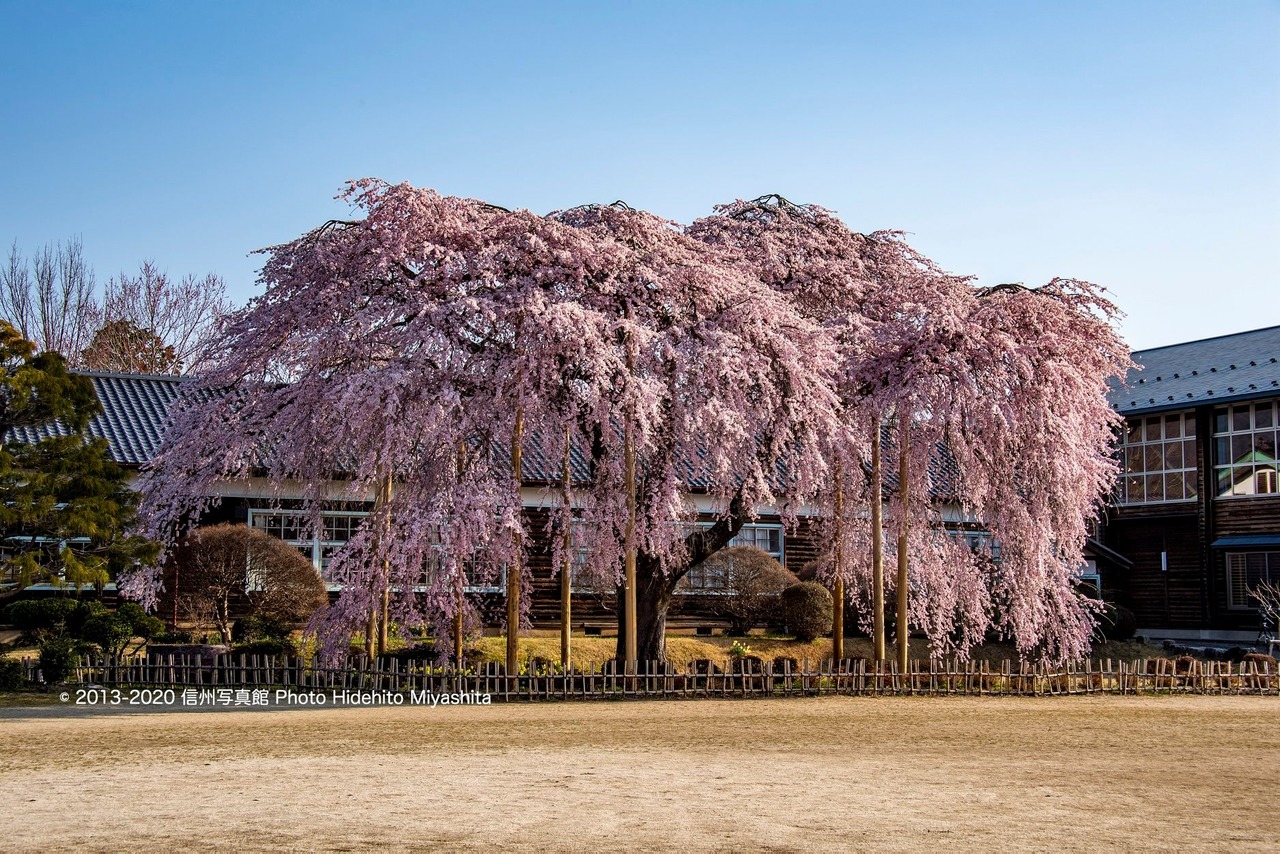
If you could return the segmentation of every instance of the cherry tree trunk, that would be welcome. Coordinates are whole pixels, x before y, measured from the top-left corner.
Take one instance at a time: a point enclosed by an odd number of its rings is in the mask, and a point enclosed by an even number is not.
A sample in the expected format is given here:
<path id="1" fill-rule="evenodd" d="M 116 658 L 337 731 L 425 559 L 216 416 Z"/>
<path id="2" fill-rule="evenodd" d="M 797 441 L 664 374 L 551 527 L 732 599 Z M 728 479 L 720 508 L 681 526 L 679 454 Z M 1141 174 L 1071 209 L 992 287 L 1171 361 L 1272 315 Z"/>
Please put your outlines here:
<path id="1" fill-rule="evenodd" d="M 666 576 L 641 555 L 637 563 L 637 580 L 634 590 L 636 624 L 631 636 L 634 640 L 636 666 L 642 666 L 649 662 L 666 660 L 665 625 L 672 594 L 683 572 L 674 577 Z M 624 608 L 619 615 L 620 629 L 616 654 L 617 663 L 623 664 L 628 661 L 626 612 Z M 618 590 L 621 602 L 623 590 L 620 585 Z"/>

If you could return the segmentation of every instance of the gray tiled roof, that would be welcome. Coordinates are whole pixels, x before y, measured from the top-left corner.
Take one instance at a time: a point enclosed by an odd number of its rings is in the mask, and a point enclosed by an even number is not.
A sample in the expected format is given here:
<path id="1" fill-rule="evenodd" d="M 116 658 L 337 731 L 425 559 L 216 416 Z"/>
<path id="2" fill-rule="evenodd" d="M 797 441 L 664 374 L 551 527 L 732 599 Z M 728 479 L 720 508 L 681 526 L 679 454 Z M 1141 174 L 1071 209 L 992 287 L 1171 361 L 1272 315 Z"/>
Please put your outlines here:
<path id="1" fill-rule="evenodd" d="M 1126 378 L 1127 387 L 1113 389 L 1110 395 L 1111 404 L 1123 415 L 1150 411 L 1188 408 L 1212 403 L 1280 395 L 1280 325 L 1266 328 L 1135 352 L 1132 357 L 1145 369 L 1131 371 Z"/>
<path id="2" fill-rule="evenodd" d="M 123 465 L 139 465 L 150 460 L 161 443 L 169 407 L 177 397 L 182 378 L 174 376 L 125 374 L 100 372 L 78 372 L 90 378 L 103 411 L 92 419 L 88 428 L 89 435 L 107 440 L 112 460 Z M 51 435 L 67 435 L 67 431 L 59 423 L 32 428 L 14 428 L 10 437 L 20 441 L 32 442 Z"/>
<path id="3" fill-rule="evenodd" d="M 137 466 L 150 461 L 160 446 L 166 425 L 168 409 L 178 397 L 183 377 L 82 371 L 92 382 L 103 412 L 92 419 L 88 429 L 89 435 L 107 440 L 112 460 L 122 465 Z M 523 478 L 527 484 L 557 483 L 561 476 L 562 456 L 544 454 L 536 440 L 526 444 L 522 468 Z M 944 499 L 954 494 L 958 479 L 958 471 L 953 456 L 940 447 L 930 463 L 935 499 Z M 34 428 L 14 428 L 10 437 L 19 441 L 32 442 L 51 435 L 68 435 L 62 425 L 52 424 Z M 571 452 L 572 477 L 578 483 L 590 479 L 590 463 L 576 445 Z M 896 471 L 891 467 L 885 470 L 885 489 L 896 489 Z M 704 489 L 709 485 L 701 479 L 690 477 L 689 486 L 694 489 Z M 894 444 L 891 431 L 885 426 L 882 433 L 886 449 Z M 495 445 L 495 453 L 501 461 L 506 459 L 506 448 Z M 785 470 L 778 473 L 785 480 Z"/>

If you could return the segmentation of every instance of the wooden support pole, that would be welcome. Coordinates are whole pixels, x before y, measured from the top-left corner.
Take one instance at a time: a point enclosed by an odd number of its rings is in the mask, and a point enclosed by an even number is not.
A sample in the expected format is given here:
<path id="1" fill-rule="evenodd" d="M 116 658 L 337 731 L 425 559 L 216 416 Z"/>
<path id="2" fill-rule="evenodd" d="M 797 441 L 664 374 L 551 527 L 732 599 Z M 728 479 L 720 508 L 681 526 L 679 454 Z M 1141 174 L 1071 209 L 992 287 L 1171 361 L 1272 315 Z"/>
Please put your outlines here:
<path id="1" fill-rule="evenodd" d="M 392 619 L 389 614 L 392 607 L 392 580 L 390 580 L 390 561 L 383 557 L 383 575 L 388 582 L 383 589 L 383 600 L 378 618 L 378 653 L 380 657 L 387 653 L 388 633 Z M 386 508 L 392 499 L 392 477 L 388 472 L 378 489 L 378 500 L 374 503 Z M 388 514 L 387 521 L 383 522 L 383 548 L 387 547 L 387 540 L 392 532 L 392 521 Z"/>
<path id="2" fill-rule="evenodd" d="M 507 567 L 506 586 L 507 610 L 506 643 L 506 671 L 508 675 L 515 675 L 518 671 L 519 631 L 520 609 L 520 553 L 522 542 L 518 528 L 515 534 L 515 546 L 513 559 Z M 523 408 L 517 406 L 511 448 L 511 458 L 517 502 L 522 506 L 521 490 L 522 484 L 522 458 Z"/>
<path id="3" fill-rule="evenodd" d="M 625 530 L 624 586 L 624 646 L 627 666 L 635 667 L 638 655 L 637 634 L 637 599 L 636 582 L 637 560 L 635 536 L 637 508 L 635 485 L 635 454 L 631 427 L 628 423 L 624 440 L 625 482 L 628 515 Z"/>
<path id="4" fill-rule="evenodd" d="M 878 663 L 884 662 L 886 657 L 883 545 L 882 497 L 883 485 L 881 463 L 881 444 L 880 425 L 877 418 L 872 438 L 871 513 L 872 557 L 873 571 L 873 632 L 874 660 Z"/>
<path id="5" fill-rule="evenodd" d="M 460 672 L 464 663 L 463 647 L 464 643 L 464 613 L 466 605 L 465 584 L 463 578 L 457 578 L 455 584 L 455 608 L 452 624 L 452 629 L 454 653 L 454 666 Z M 462 484 L 466 463 L 466 450 L 465 443 L 459 443 L 456 458 L 456 475 L 458 484 Z"/>
<path id="6" fill-rule="evenodd" d="M 560 606 L 561 665 L 564 672 L 568 673 L 571 667 L 571 621 L 572 573 L 573 559 L 572 550 L 571 455 L 571 436 L 570 427 L 565 428 L 565 444 L 562 477 L 562 496 L 564 507 L 565 521 L 562 543 L 563 558 L 561 567 L 560 590 L 561 599 Z"/>
<path id="7" fill-rule="evenodd" d="M 624 600 L 623 621 L 625 664 L 634 671 L 638 659 L 637 592 L 636 588 L 637 558 L 636 531 L 637 519 L 636 470 L 634 434 L 634 406 L 629 402 L 626 408 L 624 430 L 624 450 L 625 484 L 628 514 L 625 529 L 624 585 Z M 627 376 L 630 381 L 635 369 L 635 343 L 629 329 L 626 335 L 626 356 Z M 630 323 L 631 313 L 628 307 L 627 319 Z"/>
<path id="8" fill-rule="evenodd" d="M 463 623 L 463 614 L 460 601 L 459 606 L 455 611 L 452 623 L 452 628 L 454 652 L 454 664 L 456 669 L 461 670 L 463 665 L 463 646 L 464 642 Z M 461 600 L 462 593 L 458 598 Z"/>
<path id="9" fill-rule="evenodd" d="M 832 656 L 838 667 L 844 656 L 844 571 L 843 538 L 844 530 L 843 507 L 843 487 L 841 466 L 837 463 L 835 471 L 834 509 L 835 521 L 834 576 L 833 592 Z"/>
<path id="10" fill-rule="evenodd" d="M 908 455 L 909 449 L 908 418 L 900 416 L 902 422 L 900 426 L 899 477 L 902 517 L 897 543 L 897 640 L 899 668 L 904 672 L 908 666 L 909 649 L 908 590 L 908 517 L 910 493 L 909 486 L 909 470 Z"/>

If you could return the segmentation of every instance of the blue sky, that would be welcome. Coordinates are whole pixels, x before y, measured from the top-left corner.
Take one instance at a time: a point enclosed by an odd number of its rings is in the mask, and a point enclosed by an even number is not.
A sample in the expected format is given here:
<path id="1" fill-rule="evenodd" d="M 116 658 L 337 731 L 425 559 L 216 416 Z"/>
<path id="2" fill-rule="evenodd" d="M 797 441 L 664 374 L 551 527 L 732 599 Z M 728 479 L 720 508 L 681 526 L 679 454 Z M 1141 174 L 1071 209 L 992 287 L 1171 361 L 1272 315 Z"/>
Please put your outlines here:
<path id="1" fill-rule="evenodd" d="M 101 280 L 148 257 L 171 272 L 222 273 L 239 303 L 258 293 L 256 248 L 289 239 L 347 209 L 331 199 L 346 179 L 373 175 L 537 211 L 618 199 L 687 222 L 719 202 L 774 192 L 835 209 L 854 229 L 896 228 L 947 269 L 996 282 L 1042 283 L 1059 274 L 1106 285 L 1128 315 L 1122 331 L 1139 348 L 1280 323 L 1280 4 L 1275 2 L 907 3 L 36 3 L 0 0 L 0 102 L 7 125 L 0 135 L 0 241 L 31 249 L 78 234 Z"/>

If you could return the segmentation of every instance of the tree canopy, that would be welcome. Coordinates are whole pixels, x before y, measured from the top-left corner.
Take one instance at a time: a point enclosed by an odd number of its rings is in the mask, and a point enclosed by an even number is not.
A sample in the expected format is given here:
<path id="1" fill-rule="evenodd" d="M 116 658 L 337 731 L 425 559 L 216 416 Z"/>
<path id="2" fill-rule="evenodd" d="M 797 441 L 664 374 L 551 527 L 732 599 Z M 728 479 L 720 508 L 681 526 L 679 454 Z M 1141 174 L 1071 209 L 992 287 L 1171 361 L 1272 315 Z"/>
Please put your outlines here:
<path id="1" fill-rule="evenodd" d="M 179 375 L 193 370 L 222 317 L 231 310 L 224 281 L 218 275 L 171 277 L 149 260 L 141 262 L 137 274 L 122 273 L 108 280 L 100 297 L 94 272 L 85 259 L 80 239 L 43 247 L 27 262 L 15 242 L 0 270 L 0 318 L 7 321 L 40 352 L 59 352 L 71 367 L 95 370 Z"/>
<path id="2" fill-rule="evenodd" d="M 84 432 L 99 407 L 88 379 L 68 373 L 59 353 L 39 352 L 10 325 L 0 320 L 0 433 L 5 439 L 0 455 L 0 531 L 4 543 L 6 575 L 20 586 L 44 580 L 71 585 L 101 585 L 137 563 L 154 559 L 159 545 L 129 533 L 136 520 L 137 495 L 129 488 L 126 473 L 108 457 L 106 441 L 87 437 Z"/>
<path id="3" fill-rule="evenodd" d="M 851 556 L 864 552 L 871 438 L 909 434 L 914 502 L 898 501 L 890 483 L 888 527 L 912 538 L 914 619 L 940 648 L 964 649 L 991 626 L 1056 655 L 1087 644 L 1088 610 L 1069 589 L 1085 526 L 1112 472 L 1105 442 L 1111 421 L 1103 383 L 1125 365 L 1125 350 L 1108 323 L 1114 311 L 1092 285 L 1060 279 L 1041 289 L 978 289 L 966 278 L 946 274 L 891 232 L 857 235 L 827 211 L 774 197 L 729 205 L 687 228 L 621 204 L 584 206 L 543 216 L 366 178 L 344 192 L 360 214 L 265 251 L 264 293 L 227 322 L 202 378 L 191 386 L 146 483 L 147 513 L 156 534 L 174 543 L 229 479 L 258 475 L 301 484 L 316 521 L 324 501 L 377 495 L 386 481 L 395 487 L 330 566 L 344 593 L 316 624 L 328 649 L 340 649 L 391 589 L 395 619 L 440 630 L 459 608 L 465 571 L 493 577 L 505 566 L 521 566 L 527 523 L 514 462 L 524 454 L 536 468 L 520 473 L 556 487 L 565 452 L 577 461 L 569 504 L 547 497 L 553 529 L 574 529 L 568 549 L 585 549 L 587 575 L 632 588 L 640 658 L 661 658 L 666 605 L 688 567 L 723 547 L 764 506 L 792 524 L 803 506 L 833 512 L 835 495 L 846 495 L 838 536 Z M 999 569 L 941 535 L 933 502 L 944 495 L 991 524 L 1003 547 Z M 863 560 L 830 567 L 859 593 Z M 154 596 L 158 575 L 144 571 L 129 581 L 136 595 Z M 949 454 L 949 482 L 938 482 L 940 448 Z M 558 567 L 565 541 L 552 537 Z"/>

